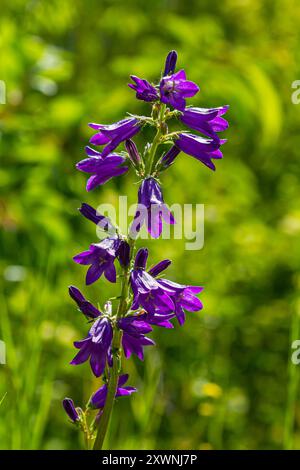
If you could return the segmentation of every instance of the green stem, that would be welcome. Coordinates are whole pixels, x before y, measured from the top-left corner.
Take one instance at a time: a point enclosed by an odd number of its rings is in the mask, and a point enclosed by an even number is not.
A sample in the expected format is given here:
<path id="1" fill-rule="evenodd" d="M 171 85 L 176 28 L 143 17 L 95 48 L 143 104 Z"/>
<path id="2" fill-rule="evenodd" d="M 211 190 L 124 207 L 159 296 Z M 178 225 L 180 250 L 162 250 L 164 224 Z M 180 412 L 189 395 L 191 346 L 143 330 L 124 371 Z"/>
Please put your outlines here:
<path id="1" fill-rule="evenodd" d="M 115 396 L 117 388 L 118 378 L 118 362 L 114 358 L 114 363 L 112 368 L 111 368 L 109 381 L 108 386 L 108 390 L 105 405 L 102 415 L 99 422 L 99 426 L 97 434 L 94 445 L 93 450 L 101 450 L 102 448 L 107 431 L 112 412 Z"/>
<path id="2" fill-rule="evenodd" d="M 162 104 L 160 110 L 159 114 L 157 128 L 157 132 L 152 143 L 149 154 L 148 160 L 148 164 L 147 168 L 148 170 L 148 174 L 151 175 L 153 170 L 153 167 L 154 159 L 158 145 L 159 145 L 162 134 L 162 130 L 161 125 L 163 125 L 166 106 Z"/>
<path id="3" fill-rule="evenodd" d="M 159 142 L 161 136 L 161 132 L 160 128 L 158 128 L 152 144 L 151 147 L 149 154 L 148 167 L 147 165 L 148 170 L 148 174 L 151 175 L 154 158 Z"/>
<path id="4" fill-rule="evenodd" d="M 121 337 L 121 331 L 115 327 L 113 341 L 113 351 L 114 355 L 113 366 L 110 370 L 107 395 L 102 415 L 99 421 L 99 425 L 97 435 L 94 444 L 93 450 L 101 450 L 103 446 L 104 441 L 108 428 L 113 408 L 118 383 L 120 359 Z M 120 301 L 118 306 L 117 319 L 123 317 L 127 312 L 128 304 L 129 282 L 130 262 L 128 266 L 123 268 L 123 275 L 122 280 Z M 130 248 L 130 261 L 131 261 L 133 253 L 134 240 L 129 240 Z"/>

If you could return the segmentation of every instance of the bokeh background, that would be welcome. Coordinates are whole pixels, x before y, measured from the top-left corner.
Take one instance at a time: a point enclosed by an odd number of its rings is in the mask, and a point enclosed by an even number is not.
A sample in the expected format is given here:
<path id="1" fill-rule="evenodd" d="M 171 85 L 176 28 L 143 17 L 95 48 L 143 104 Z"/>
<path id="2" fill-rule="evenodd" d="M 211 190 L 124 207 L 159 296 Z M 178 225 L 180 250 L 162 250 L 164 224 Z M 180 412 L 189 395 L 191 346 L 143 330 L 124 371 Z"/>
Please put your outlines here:
<path id="1" fill-rule="evenodd" d="M 147 349 L 145 362 L 126 361 L 125 368 L 140 393 L 117 402 L 106 447 L 116 449 L 265 449 L 300 448 L 299 366 L 291 364 L 291 341 L 300 337 L 299 326 L 300 304 L 300 218 L 299 145 L 300 106 L 291 103 L 292 81 L 300 79 L 299 6 L 298 0 L 188 0 L 140 1 L 2 0 L 0 22 L 0 79 L 6 82 L 7 103 L 0 105 L 0 228 L 0 337 L 7 345 L 7 365 L 0 365 L 0 449 L 82 449 L 82 441 L 64 414 L 61 404 L 63 396 L 72 396 L 78 405 L 86 401 L 99 382 L 91 376 L 88 365 L 74 367 L 67 365 L 75 353 L 71 342 L 84 336 L 88 327 L 67 295 L 67 285 L 76 284 L 90 299 L 103 303 L 107 297 L 116 294 L 115 288 L 103 280 L 87 289 L 84 285 L 85 269 L 72 263 L 72 256 L 96 240 L 94 227 L 77 213 L 81 200 L 96 206 L 102 202 L 118 203 L 118 194 L 127 195 L 132 204 L 136 198 L 136 177 L 132 172 L 87 195 L 85 191 L 85 176 L 74 169 L 92 132 L 86 125 L 91 121 L 111 123 L 128 113 L 147 113 L 147 105 L 134 99 L 134 94 L 127 86 L 129 73 L 155 80 L 160 74 L 166 53 L 175 47 L 179 55 L 178 66 L 187 69 L 188 77 L 198 83 L 202 90 L 192 101 L 193 105 L 209 107 L 230 104 L 228 140 L 215 174 L 190 157 L 182 155 L 162 179 L 167 203 L 205 203 L 205 245 L 201 251 L 186 251 L 183 240 L 148 241 L 152 263 L 166 256 L 174 259 L 168 276 L 180 282 L 205 285 L 203 312 L 189 314 L 185 327 L 169 331 L 156 329 L 153 335 L 158 347 Z M 140 136 L 136 141 L 140 146 L 145 143 Z"/>

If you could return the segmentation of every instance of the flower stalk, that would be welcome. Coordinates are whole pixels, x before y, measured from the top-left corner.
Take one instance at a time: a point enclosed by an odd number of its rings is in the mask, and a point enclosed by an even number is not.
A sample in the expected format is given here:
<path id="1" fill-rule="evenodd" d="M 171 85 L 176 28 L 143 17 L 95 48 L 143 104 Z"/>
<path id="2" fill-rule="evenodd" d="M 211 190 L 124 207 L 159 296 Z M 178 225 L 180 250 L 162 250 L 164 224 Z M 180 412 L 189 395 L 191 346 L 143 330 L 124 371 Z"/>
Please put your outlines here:
<path id="1" fill-rule="evenodd" d="M 114 365 L 111 369 L 110 376 L 108 384 L 108 389 L 106 401 L 101 418 L 99 422 L 99 426 L 93 448 L 93 450 L 101 450 L 103 446 L 104 441 L 107 431 L 113 408 L 117 388 L 118 378 L 118 361 L 114 361 Z M 118 332 L 118 337 L 116 341 L 115 347 L 120 347 L 120 335 Z"/>
<path id="2" fill-rule="evenodd" d="M 90 244 L 89 249 L 74 256 L 74 261 L 80 265 L 89 266 L 86 275 L 87 287 L 104 275 L 108 282 L 115 283 L 117 278 L 121 278 L 121 294 L 105 303 L 103 310 L 89 301 L 77 287 L 69 286 L 69 294 L 83 315 L 89 320 L 90 328 L 83 340 L 73 342 L 77 352 L 70 364 L 79 365 L 89 360 L 94 377 L 103 378 L 104 383 L 89 399 L 85 409 L 75 408 L 72 398 L 63 399 L 63 406 L 70 419 L 84 434 L 87 449 L 102 450 L 116 398 L 129 395 L 137 391 L 133 386 L 125 385 L 129 375 L 122 373 L 125 360 L 135 354 L 140 360 L 144 360 L 144 348 L 156 344 L 147 335 L 152 332 L 153 327 L 173 328 L 172 320 L 176 319 L 181 327 L 186 319 L 186 312 L 200 311 L 203 306 L 197 295 L 204 289 L 199 286 L 183 285 L 161 277 L 161 273 L 166 270 L 171 262 L 168 258 L 147 269 L 148 248 L 140 248 L 134 257 L 135 242 L 143 225 L 152 238 L 157 238 L 162 234 L 163 223 L 176 224 L 175 220 L 164 199 L 159 179 L 160 173 L 171 168 L 181 151 L 195 158 L 211 169 L 215 169 L 212 159 L 222 159 L 220 147 L 225 141 L 218 138 L 218 133 L 229 126 L 222 116 L 227 110 L 227 106 L 216 108 L 186 108 L 186 99 L 194 96 L 200 90 L 196 84 L 187 80 L 184 69 L 176 72 L 177 51 L 170 51 L 165 62 L 164 75 L 156 85 L 132 75 L 130 87 L 136 92 L 136 98 L 150 103 L 152 108 L 149 116 L 132 115 L 113 124 L 88 124 L 97 132 L 90 138 L 90 144 L 103 148 L 100 152 L 89 146 L 85 149 L 87 157 L 76 164 L 78 170 L 89 174 L 86 188 L 88 192 L 106 183 L 112 178 L 123 175 L 132 167 L 137 175 L 141 178 L 136 212 L 127 236 L 123 236 L 118 228 L 109 219 L 84 202 L 79 210 L 84 217 L 106 233 L 106 237 L 99 242 Z M 156 133 L 152 143 L 147 143 L 145 152 L 141 153 L 132 139 L 145 126 L 155 126 Z M 192 129 L 202 133 L 205 137 L 184 130 L 168 132 L 168 126 L 173 117 Z M 119 299 L 118 307 L 114 311 L 111 301 Z M 117 153 L 120 145 L 125 145 L 126 152 Z M 158 152 L 161 145 L 169 147 L 165 152 Z M 93 417 L 95 409 L 98 413 Z"/>
<path id="3" fill-rule="evenodd" d="M 103 446 L 104 440 L 107 432 L 113 409 L 117 389 L 120 365 L 121 341 L 121 331 L 115 327 L 113 338 L 113 365 L 110 371 L 110 375 L 108 381 L 108 391 L 106 400 L 94 443 L 93 450 L 101 450 Z M 132 258 L 134 246 L 134 240 L 130 239 L 129 248 L 130 246 L 130 254 L 128 266 L 123 267 L 121 286 L 121 293 L 116 318 L 118 319 L 123 317 L 127 313 L 129 282 L 129 268 Z"/>
<path id="4" fill-rule="evenodd" d="M 151 145 L 148 158 L 149 159 L 148 168 L 147 166 L 149 176 L 152 175 L 153 169 L 155 165 L 155 158 L 156 152 L 158 147 L 161 142 L 161 138 L 164 133 L 163 130 L 164 130 L 164 126 L 166 126 L 165 121 L 165 115 L 166 105 L 162 104 L 161 104 L 159 109 L 158 118 L 156 126 L 157 126 L 157 131 L 153 141 Z"/>

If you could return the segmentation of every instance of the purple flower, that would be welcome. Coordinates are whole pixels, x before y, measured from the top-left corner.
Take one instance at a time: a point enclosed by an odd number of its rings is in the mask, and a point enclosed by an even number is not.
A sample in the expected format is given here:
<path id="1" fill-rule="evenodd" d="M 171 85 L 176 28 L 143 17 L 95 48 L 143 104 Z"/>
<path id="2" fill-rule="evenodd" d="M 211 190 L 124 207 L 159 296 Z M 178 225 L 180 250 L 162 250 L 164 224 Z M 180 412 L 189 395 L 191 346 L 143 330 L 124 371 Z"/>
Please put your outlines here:
<path id="1" fill-rule="evenodd" d="M 123 331 L 122 340 L 122 344 L 124 351 L 125 357 L 128 358 L 133 354 L 136 354 L 140 360 L 144 360 L 143 346 L 153 345 L 155 344 L 152 340 L 144 335 L 152 331 L 151 326 L 139 316 L 130 316 L 122 318 L 118 321 L 118 327 Z"/>
<path id="2" fill-rule="evenodd" d="M 176 146 L 182 151 L 200 161 L 211 169 L 215 171 L 215 164 L 210 160 L 215 159 L 221 159 L 223 156 L 220 150 L 220 145 L 226 142 L 226 140 L 212 139 L 202 137 L 188 133 L 179 134 L 179 138 L 175 142 Z"/>
<path id="3" fill-rule="evenodd" d="M 175 219 L 164 202 L 162 191 L 158 182 L 152 177 L 147 177 L 141 184 L 138 194 L 138 206 L 134 221 L 133 228 L 138 232 L 145 221 L 147 230 L 153 238 L 157 238 L 161 235 L 162 229 L 162 219 L 167 223 L 171 224 L 171 225 L 175 223 Z"/>
<path id="4" fill-rule="evenodd" d="M 199 87 L 193 82 L 186 80 L 186 75 L 184 70 L 180 70 L 180 71 L 172 75 L 163 77 L 160 83 L 160 87 L 161 101 L 164 103 L 172 106 L 176 109 L 183 111 L 185 108 L 186 103 L 185 98 L 193 97 L 199 90 Z"/>
<path id="5" fill-rule="evenodd" d="M 79 289 L 78 289 L 74 286 L 69 286 L 69 294 L 74 301 L 75 301 L 78 306 L 79 309 L 86 317 L 94 319 L 101 315 L 101 313 L 91 302 L 87 301 Z"/>
<path id="6" fill-rule="evenodd" d="M 110 366 L 112 365 L 111 348 L 113 333 L 112 327 L 107 317 L 100 317 L 95 321 L 90 330 L 87 337 L 83 340 L 74 342 L 75 347 L 80 350 L 71 362 L 72 365 L 78 365 L 83 363 L 90 358 L 90 365 L 93 372 L 96 377 L 102 376 L 107 361 Z"/>
<path id="7" fill-rule="evenodd" d="M 155 87 L 148 82 L 147 80 L 131 75 L 130 78 L 136 83 L 134 84 L 128 84 L 129 87 L 136 91 L 136 98 L 147 102 L 151 102 L 155 101 L 159 99 L 159 96 L 157 91 Z"/>
<path id="8" fill-rule="evenodd" d="M 103 228 L 103 230 L 108 231 L 115 232 L 116 230 L 109 218 L 97 212 L 98 211 L 91 206 L 85 203 L 82 203 L 81 207 L 79 209 L 80 212 L 83 216 L 97 225 Z"/>
<path id="9" fill-rule="evenodd" d="M 73 400 L 70 398 L 65 398 L 62 403 L 65 411 L 70 419 L 74 423 L 80 419 L 78 414 L 75 408 Z"/>
<path id="10" fill-rule="evenodd" d="M 228 127 L 228 122 L 224 118 L 219 117 L 226 113 L 229 107 L 228 105 L 220 107 L 207 109 L 205 108 L 195 108 L 197 107 L 186 108 L 180 118 L 182 122 L 192 129 L 196 130 L 208 136 L 213 138 L 217 138 L 217 132 L 225 131 Z"/>
<path id="11" fill-rule="evenodd" d="M 167 76 L 171 74 L 174 74 L 176 66 L 177 58 L 177 52 L 174 50 L 173 50 L 169 52 L 166 58 L 164 71 L 163 76 Z"/>
<path id="12" fill-rule="evenodd" d="M 125 159 L 123 156 L 115 154 L 110 155 L 105 158 L 98 152 L 87 146 L 85 150 L 89 157 L 81 161 L 76 164 L 76 168 L 81 171 L 86 173 L 90 173 L 93 175 L 87 180 L 86 190 L 90 191 L 98 186 L 103 184 L 113 177 L 121 175 L 128 171 L 128 167 L 120 167 L 120 165 L 124 163 Z"/>
<path id="13" fill-rule="evenodd" d="M 145 268 L 148 255 L 148 249 L 140 249 L 136 256 L 134 269 L 131 271 L 130 280 L 134 298 L 133 300 L 132 309 L 137 310 L 140 306 L 144 308 L 146 312 L 152 315 L 157 314 L 168 314 L 174 311 L 174 303 L 168 294 L 170 289 L 161 286 L 155 278 L 146 272 Z M 173 293 L 173 289 L 169 292 Z"/>
<path id="14" fill-rule="evenodd" d="M 103 273 L 108 281 L 112 282 L 116 282 L 116 270 L 114 264 L 115 258 L 117 257 L 120 244 L 120 240 L 117 238 L 107 238 L 97 244 L 92 244 L 88 250 L 76 255 L 73 259 L 76 263 L 84 265 L 90 265 L 86 277 L 86 284 L 88 285 L 93 283 L 99 279 Z"/>
<path id="15" fill-rule="evenodd" d="M 90 406 L 95 409 L 103 408 L 105 405 L 107 394 L 107 384 L 105 384 L 97 390 L 92 396 L 90 402 Z M 128 374 L 124 374 L 119 376 L 117 389 L 115 397 L 130 395 L 138 390 L 134 387 L 128 386 L 124 386 L 128 379 Z"/>
<path id="16" fill-rule="evenodd" d="M 173 328 L 173 324 L 169 321 L 176 316 L 172 313 L 166 314 L 161 314 L 157 313 L 151 314 L 142 314 L 139 318 L 143 320 L 152 325 L 168 328 Z M 148 270 L 148 272 L 152 277 L 156 277 L 161 274 L 165 270 L 166 270 L 171 263 L 171 260 L 167 259 L 161 261 Z"/>
<path id="17" fill-rule="evenodd" d="M 107 144 L 102 151 L 101 155 L 103 158 L 110 154 L 120 143 L 132 137 L 140 131 L 141 127 L 139 122 L 136 118 L 130 117 L 117 122 L 110 125 L 105 125 L 93 123 L 88 124 L 90 127 L 99 131 L 101 131 L 93 135 L 89 142 L 95 145 L 102 145 Z"/>
<path id="18" fill-rule="evenodd" d="M 200 293 L 203 289 L 203 287 L 197 286 L 189 286 L 183 285 L 164 279 L 159 279 L 158 282 L 163 288 L 168 288 L 169 290 L 173 290 L 173 294 L 169 293 L 169 295 L 172 299 L 174 303 L 175 307 L 175 314 L 177 318 L 180 325 L 183 325 L 185 321 L 185 310 L 190 311 L 198 311 L 202 309 L 203 305 L 201 301 L 194 295 Z"/>

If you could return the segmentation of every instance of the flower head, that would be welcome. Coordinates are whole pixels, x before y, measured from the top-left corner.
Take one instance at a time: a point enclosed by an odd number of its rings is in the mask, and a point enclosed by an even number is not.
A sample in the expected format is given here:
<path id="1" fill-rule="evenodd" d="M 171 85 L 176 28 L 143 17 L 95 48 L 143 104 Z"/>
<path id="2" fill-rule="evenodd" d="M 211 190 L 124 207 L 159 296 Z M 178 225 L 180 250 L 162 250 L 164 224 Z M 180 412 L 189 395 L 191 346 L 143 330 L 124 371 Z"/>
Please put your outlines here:
<path id="1" fill-rule="evenodd" d="M 97 390 L 92 396 L 90 402 L 90 406 L 95 409 L 99 409 L 104 407 L 105 405 L 107 394 L 108 389 L 106 384 L 105 384 Z M 128 386 L 124 386 L 128 379 L 128 374 L 124 374 L 119 376 L 117 390 L 115 395 L 116 399 L 118 397 L 130 395 L 138 390 L 134 387 Z"/>
<path id="2" fill-rule="evenodd" d="M 168 294 L 170 289 L 161 286 L 155 278 L 148 273 L 145 269 L 148 253 L 148 249 L 140 249 L 136 256 L 134 269 L 132 270 L 130 278 L 131 285 L 134 297 L 131 309 L 136 310 L 140 306 L 144 308 L 146 312 L 152 315 L 159 314 L 168 314 L 174 311 L 174 305 L 172 300 Z"/>
<path id="3" fill-rule="evenodd" d="M 220 107 L 207 109 L 205 108 L 198 108 L 194 107 L 186 108 L 183 113 L 180 117 L 180 120 L 189 127 L 200 132 L 209 137 L 218 138 L 216 133 L 226 130 L 228 127 L 228 122 L 223 118 L 221 116 L 226 113 L 229 107 L 228 105 Z"/>
<path id="4" fill-rule="evenodd" d="M 172 214 L 164 202 L 162 191 L 158 182 L 152 177 L 147 177 L 141 184 L 138 194 L 138 208 L 135 217 L 134 226 L 137 232 L 145 222 L 146 224 L 147 230 L 153 238 L 157 238 L 161 235 L 162 229 L 162 219 L 167 223 L 174 224 L 175 220 Z"/>
<path id="5" fill-rule="evenodd" d="M 103 239 L 99 244 L 92 244 L 88 250 L 78 254 L 72 259 L 77 263 L 83 265 L 90 265 L 86 277 L 86 284 L 88 285 L 93 283 L 99 279 L 103 273 L 108 281 L 112 282 L 116 282 L 116 270 L 114 264 L 116 258 L 120 247 L 120 238 L 115 237 Z"/>
<path id="6" fill-rule="evenodd" d="M 170 105 L 176 109 L 182 111 L 185 109 L 186 103 L 185 98 L 189 98 L 194 96 L 199 90 L 199 88 L 194 82 L 186 80 L 186 74 L 184 70 L 181 70 L 176 73 L 171 75 L 165 76 L 161 79 L 160 86 L 160 98 L 163 103 Z"/>
<path id="7" fill-rule="evenodd" d="M 183 325 L 185 321 L 185 310 L 190 311 L 198 311 L 202 309 L 203 305 L 201 301 L 194 295 L 203 291 L 203 287 L 197 286 L 191 286 L 183 285 L 164 279 L 159 279 L 158 282 L 163 288 L 168 288 L 169 290 L 173 290 L 173 293 L 169 293 L 169 295 L 172 299 L 174 303 L 175 307 L 175 314 L 177 318 L 180 325 Z"/>
<path id="8" fill-rule="evenodd" d="M 144 359 L 143 347 L 156 344 L 150 339 L 144 335 L 152 331 L 151 326 L 141 317 L 132 315 L 132 316 L 121 318 L 118 322 L 118 327 L 123 331 L 122 340 L 122 344 L 124 351 L 125 357 L 128 358 L 133 354 L 136 354 L 140 360 Z"/>
<path id="9" fill-rule="evenodd" d="M 141 128 L 141 126 L 139 122 L 136 118 L 130 117 L 110 125 L 105 125 L 93 123 L 88 124 L 90 127 L 100 132 L 95 133 L 90 140 L 90 143 L 97 145 L 103 145 L 107 144 L 103 149 L 101 155 L 103 158 L 108 156 L 121 143 L 137 134 Z"/>
<path id="10" fill-rule="evenodd" d="M 125 158 L 122 156 L 117 154 L 113 154 L 109 155 L 105 158 L 98 152 L 91 148 L 87 146 L 85 150 L 88 156 L 89 157 L 77 163 L 76 166 L 77 169 L 83 172 L 92 174 L 92 176 L 88 179 L 86 187 L 86 191 L 90 191 L 98 186 L 103 184 L 113 177 L 121 175 L 128 171 L 128 167 L 124 167 L 120 166 L 125 162 Z"/>
<path id="11" fill-rule="evenodd" d="M 130 78 L 136 83 L 132 84 L 128 84 L 129 87 L 136 91 L 136 98 L 147 102 L 151 102 L 155 101 L 159 99 L 159 96 L 157 91 L 155 87 L 148 82 L 147 80 L 131 75 Z"/>
<path id="12" fill-rule="evenodd" d="M 62 403 L 65 411 L 70 419 L 74 423 L 80 419 L 75 407 L 72 399 L 66 397 L 63 401 Z"/>
<path id="13" fill-rule="evenodd" d="M 223 156 L 219 146 L 227 141 L 226 140 L 214 139 L 205 138 L 200 136 L 188 133 L 181 133 L 175 143 L 178 148 L 185 153 L 195 158 L 211 169 L 215 171 L 215 166 L 211 159 L 221 159 Z"/>
<path id="14" fill-rule="evenodd" d="M 87 338 L 83 339 L 84 340 L 74 342 L 74 346 L 80 350 L 71 362 L 72 365 L 78 365 L 90 359 L 91 368 L 95 376 L 97 377 L 101 376 L 105 369 L 106 361 L 110 366 L 112 365 L 111 350 L 111 345 L 113 334 L 112 327 L 107 317 L 99 317 L 92 326 L 88 334 Z"/>
<path id="15" fill-rule="evenodd" d="M 78 306 L 79 309 L 86 317 L 94 319 L 101 315 L 101 312 L 90 302 L 86 300 L 86 299 L 80 291 L 79 289 L 78 289 L 74 286 L 70 286 L 69 289 L 69 294 L 74 301 L 75 301 Z"/>

